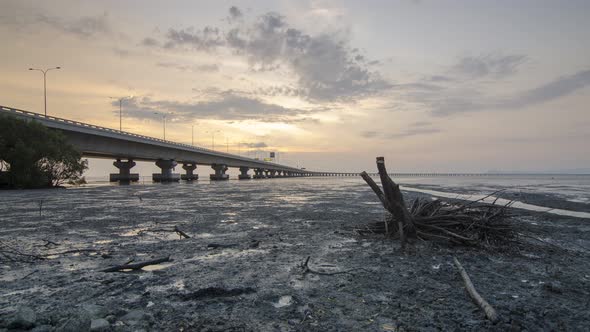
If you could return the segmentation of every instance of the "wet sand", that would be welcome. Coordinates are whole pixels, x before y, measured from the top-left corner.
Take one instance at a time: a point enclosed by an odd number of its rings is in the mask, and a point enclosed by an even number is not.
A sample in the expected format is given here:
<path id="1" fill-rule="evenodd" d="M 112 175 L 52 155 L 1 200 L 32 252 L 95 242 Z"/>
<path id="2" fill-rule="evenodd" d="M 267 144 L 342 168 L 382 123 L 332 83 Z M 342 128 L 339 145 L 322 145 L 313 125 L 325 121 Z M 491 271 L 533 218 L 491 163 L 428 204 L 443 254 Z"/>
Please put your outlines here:
<path id="1" fill-rule="evenodd" d="M 29 263 L 2 261 L 0 268 L 0 330 L 15 324 L 17 314 L 30 310 L 36 312 L 34 324 L 39 331 L 89 329 L 91 321 L 107 323 L 106 329 L 118 331 L 229 331 L 308 331 L 519 330 L 590 330 L 590 320 L 590 220 L 515 209 L 517 222 L 526 226 L 530 234 L 543 239 L 552 245 L 535 242 L 513 249 L 494 252 L 419 242 L 409 253 L 401 253 L 397 242 L 376 237 L 362 237 L 355 234 L 353 227 L 382 219 L 385 213 L 373 193 L 361 181 L 337 179 L 278 179 L 265 182 L 256 181 L 162 185 L 112 186 L 54 190 L 0 192 L 0 240 L 26 251 L 45 255 L 75 249 L 93 249 L 97 251 L 50 256 L 46 260 Z M 452 261 L 453 254 L 461 261 L 478 290 L 498 311 L 501 321 L 492 325 L 469 299 Z M 100 270 L 132 260 L 138 262 L 169 255 L 174 261 L 127 273 L 105 273 Z M 299 265 L 310 255 L 310 266 L 315 270 L 329 272 L 363 269 L 335 275 L 302 274 Z M 144 232 L 151 229 L 171 230 L 176 226 L 192 237 L 184 240 L 173 232 Z M 560 198 L 545 194 L 544 199 L 558 206 Z M 209 248 L 210 244 L 231 245 L 225 248 Z M 424 194 L 406 192 L 407 199 Z M 39 217 L 39 201 L 44 204 Z"/>

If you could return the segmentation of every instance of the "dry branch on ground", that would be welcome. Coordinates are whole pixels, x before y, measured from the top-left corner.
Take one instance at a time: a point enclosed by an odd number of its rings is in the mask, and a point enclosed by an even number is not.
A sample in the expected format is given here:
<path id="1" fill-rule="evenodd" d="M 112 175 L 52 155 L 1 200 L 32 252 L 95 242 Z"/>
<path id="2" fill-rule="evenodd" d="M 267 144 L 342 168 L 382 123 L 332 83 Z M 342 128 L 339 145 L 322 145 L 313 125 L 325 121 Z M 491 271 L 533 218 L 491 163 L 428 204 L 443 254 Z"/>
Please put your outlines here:
<path id="1" fill-rule="evenodd" d="M 159 264 L 165 262 L 170 262 L 171 260 L 169 256 L 165 257 L 138 263 L 129 263 L 111 267 L 103 270 L 100 272 L 120 272 L 128 270 L 139 270 L 146 266 Z"/>

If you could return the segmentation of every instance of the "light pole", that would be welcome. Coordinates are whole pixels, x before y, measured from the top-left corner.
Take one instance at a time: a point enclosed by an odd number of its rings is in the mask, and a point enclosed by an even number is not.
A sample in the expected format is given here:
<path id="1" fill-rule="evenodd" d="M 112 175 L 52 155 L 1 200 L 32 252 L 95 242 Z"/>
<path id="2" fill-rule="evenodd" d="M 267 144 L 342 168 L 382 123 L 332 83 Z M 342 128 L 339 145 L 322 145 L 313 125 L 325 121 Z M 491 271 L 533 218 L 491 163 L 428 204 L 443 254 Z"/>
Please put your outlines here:
<path id="1" fill-rule="evenodd" d="M 212 150 L 216 150 L 213 148 L 215 147 L 214 142 L 214 136 L 216 132 L 220 132 L 220 130 L 215 130 L 211 131 L 206 131 L 206 133 L 211 133 L 212 135 Z"/>
<path id="2" fill-rule="evenodd" d="M 195 123 L 191 124 L 191 145 L 194 146 L 194 128 L 195 124 L 193 124 Z"/>
<path id="3" fill-rule="evenodd" d="M 166 113 L 154 112 L 154 114 L 157 114 L 162 116 L 163 118 L 163 139 L 166 140 L 166 119 L 167 115 L 172 114 L 173 113 Z"/>
<path id="4" fill-rule="evenodd" d="M 54 70 L 61 69 L 61 67 L 57 66 L 59 67 L 48 68 L 44 70 L 42 69 L 33 68 L 29 68 L 30 71 L 39 71 L 43 73 L 44 83 L 44 113 L 46 117 L 47 115 L 47 107 L 46 88 L 46 75 L 50 70 Z"/>
<path id="5" fill-rule="evenodd" d="M 126 96 L 124 97 L 119 98 L 115 97 L 109 97 L 110 99 L 114 99 L 119 101 L 120 111 L 120 131 L 122 131 L 122 101 L 125 99 L 130 99 L 134 97 L 132 96 Z"/>

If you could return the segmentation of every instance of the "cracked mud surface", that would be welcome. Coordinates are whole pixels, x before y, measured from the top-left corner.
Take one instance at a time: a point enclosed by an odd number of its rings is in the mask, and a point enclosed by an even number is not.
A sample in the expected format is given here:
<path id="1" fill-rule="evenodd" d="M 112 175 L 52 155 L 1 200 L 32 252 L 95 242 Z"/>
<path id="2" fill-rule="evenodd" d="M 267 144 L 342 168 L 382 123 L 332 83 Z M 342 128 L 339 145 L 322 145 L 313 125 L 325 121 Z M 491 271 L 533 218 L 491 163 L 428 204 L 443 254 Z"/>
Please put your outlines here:
<path id="1" fill-rule="evenodd" d="M 0 331 L 12 327 L 16 315 L 26 307 L 36 313 L 33 327 L 47 331 L 90 328 L 90 321 L 105 319 L 109 330 L 122 331 L 319 331 L 508 330 L 590 330 L 590 256 L 590 220 L 522 211 L 517 211 L 517 222 L 528 225 L 532 233 L 554 245 L 530 244 L 519 251 L 491 252 L 420 243 L 407 253 L 401 253 L 397 242 L 376 237 L 360 237 L 352 230 L 356 226 L 383 219 L 384 211 L 369 188 L 358 179 L 274 179 L 257 181 L 160 185 L 104 186 L 49 190 L 0 192 L 0 240 L 23 251 L 46 255 L 48 259 L 31 262 L 10 262 L 3 259 L 0 266 Z M 461 261 L 479 292 L 498 312 L 501 321 L 494 325 L 487 321 L 482 311 L 470 301 L 452 261 L 453 254 Z M 139 262 L 169 255 L 174 261 L 147 267 L 140 271 L 110 274 L 98 271 L 133 260 Z M 310 265 L 315 270 L 334 272 L 362 267 L 366 269 L 335 275 L 302 274 L 300 266 L 307 256 L 311 256 Z M 176 226 L 189 235 L 190 239 L 182 239 L 175 233 L 149 230 L 171 230 Z M 96 250 L 52 255 L 73 249 Z M 231 245 L 211 249 L 210 244 Z M 407 192 L 406 199 L 418 194 Z"/>

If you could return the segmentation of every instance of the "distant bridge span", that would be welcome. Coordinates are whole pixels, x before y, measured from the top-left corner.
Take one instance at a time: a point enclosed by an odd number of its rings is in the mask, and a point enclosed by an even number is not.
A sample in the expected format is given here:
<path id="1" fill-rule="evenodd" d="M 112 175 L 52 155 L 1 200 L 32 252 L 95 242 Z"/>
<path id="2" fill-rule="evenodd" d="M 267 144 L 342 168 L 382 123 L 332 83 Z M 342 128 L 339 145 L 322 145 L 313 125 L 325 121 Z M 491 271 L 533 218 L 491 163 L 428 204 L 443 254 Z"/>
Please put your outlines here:
<path id="1" fill-rule="evenodd" d="M 11 116 L 29 121 L 34 120 L 48 127 L 61 131 L 72 145 L 82 152 L 83 156 L 99 158 L 115 159 L 114 166 L 119 168 L 119 173 L 110 174 L 110 180 L 124 182 L 135 181 L 139 180 L 139 174 L 133 174 L 129 171 L 135 165 L 135 161 L 153 161 L 161 169 L 161 173 L 153 174 L 154 181 L 197 180 L 199 175 L 193 173 L 198 165 L 210 165 L 216 173 L 210 175 L 210 180 L 226 180 L 230 177 L 225 173 L 229 167 L 240 168 L 239 179 L 288 177 L 331 176 L 359 176 L 354 172 L 327 172 L 306 170 L 217 151 L 195 146 L 174 142 L 71 120 L 49 116 L 8 107 L 0 106 L 0 115 Z M 433 172 L 393 173 L 389 174 L 394 177 L 467 176 L 509 176 L 513 174 L 472 173 L 437 173 Z M 179 162 L 186 174 L 175 174 L 171 171 Z M 254 170 L 254 177 L 248 174 L 249 170 Z M 372 176 L 379 176 L 375 173 L 368 173 Z"/>

